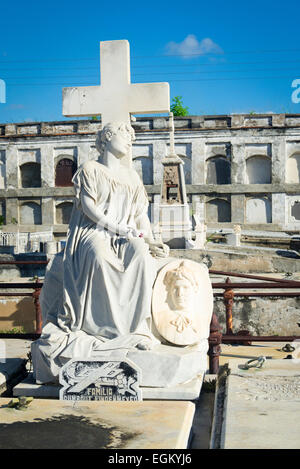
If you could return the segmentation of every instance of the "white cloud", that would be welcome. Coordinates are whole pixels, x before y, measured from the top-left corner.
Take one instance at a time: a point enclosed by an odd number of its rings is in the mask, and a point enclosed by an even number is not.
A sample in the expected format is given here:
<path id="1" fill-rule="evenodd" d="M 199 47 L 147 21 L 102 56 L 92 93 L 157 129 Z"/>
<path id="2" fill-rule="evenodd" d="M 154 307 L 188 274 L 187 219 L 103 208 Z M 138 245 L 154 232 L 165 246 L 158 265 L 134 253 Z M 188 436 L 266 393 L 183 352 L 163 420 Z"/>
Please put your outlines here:
<path id="1" fill-rule="evenodd" d="M 222 48 L 211 39 L 209 38 L 204 38 L 199 42 L 195 35 L 189 34 L 182 42 L 178 43 L 173 41 L 169 42 L 166 46 L 166 51 L 167 55 L 179 55 L 184 58 L 188 58 L 199 55 L 204 55 L 210 53 L 222 54 L 223 52 Z"/>

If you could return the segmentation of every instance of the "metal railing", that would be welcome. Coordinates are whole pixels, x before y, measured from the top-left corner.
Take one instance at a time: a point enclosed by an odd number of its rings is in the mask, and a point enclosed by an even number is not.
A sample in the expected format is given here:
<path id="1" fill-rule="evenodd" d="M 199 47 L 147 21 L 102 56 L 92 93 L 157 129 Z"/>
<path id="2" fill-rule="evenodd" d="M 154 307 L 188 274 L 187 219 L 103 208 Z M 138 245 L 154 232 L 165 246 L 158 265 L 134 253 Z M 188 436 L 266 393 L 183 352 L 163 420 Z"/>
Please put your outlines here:
<path id="1" fill-rule="evenodd" d="M 234 334 L 233 323 L 233 313 L 234 299 L 237 297 L 245 298 L 254 297 L 300 297 L 300 281 L 282 279 L 246 274 L 241 274 L 210 269 L 210 274 L 226 276 L 227 278 L 225 282 L 212 282 L 213 289 L 220 289 L 224 292 L 214 292 L 214 297 L 223 297 L 225 306 L 226 326 L 226 333 L 222 334 L 220 325 L 217 317 L 214 312 L 211 323 L 209 342 L 209 369 L 211 374 L 216 374 L 219 369 L 219 358 L 221 351 L 221 343 L 251 345 L 252 341 L 259 342 L 291 342 L 300 338 L 300 336 L 256 336 L 252 335 L 246 330 L 239 331 Z M 290 289 L 298 289 L 298 291 L 270 291 L 259 292 L 255 291 L 249 292 L 236 292 L 237 288 L 238 290 L 245 289 L 283 290 Z M 232 283 L 229 277 L 236 277 L 260 281 L 258 282 L 240 282 Z"/>

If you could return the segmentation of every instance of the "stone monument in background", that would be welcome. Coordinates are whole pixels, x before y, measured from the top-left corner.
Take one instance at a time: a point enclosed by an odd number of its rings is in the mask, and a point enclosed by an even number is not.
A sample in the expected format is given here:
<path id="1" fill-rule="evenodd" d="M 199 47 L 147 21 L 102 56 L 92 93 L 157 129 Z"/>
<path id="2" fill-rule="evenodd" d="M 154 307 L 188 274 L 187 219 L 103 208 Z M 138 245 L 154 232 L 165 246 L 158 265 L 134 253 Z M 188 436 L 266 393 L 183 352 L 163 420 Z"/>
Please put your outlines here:
<path id="1" fill-rule="evenodd" d="M 185 248 L 187 240 L 191 238 L 191 234 L 192 226 L 189 213 L 190 211 L 187 199 L 183 166 L 183 162 L 175 152 L 174 135 L 174 127 L 173 114 L 170 113 L 171 128 L 170 129 L 170 150 L 168 155 L 162 161 L 163 169 L 163 179 L 161 189 L 161 198 L 159 208 L 159 225 L 162 240 L 168 244 L 172 248 Z"/>

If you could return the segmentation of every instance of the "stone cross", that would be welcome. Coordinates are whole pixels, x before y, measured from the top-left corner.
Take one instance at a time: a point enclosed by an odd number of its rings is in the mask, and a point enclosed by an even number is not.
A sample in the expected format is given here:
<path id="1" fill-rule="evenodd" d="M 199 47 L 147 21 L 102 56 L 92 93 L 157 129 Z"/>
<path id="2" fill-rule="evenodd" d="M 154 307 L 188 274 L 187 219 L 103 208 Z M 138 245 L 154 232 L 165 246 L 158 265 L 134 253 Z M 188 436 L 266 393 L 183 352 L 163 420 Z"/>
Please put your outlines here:
<path id="1" fill-rule="evenodd" d="M 109 122 L 116 121 L 122 121 L 130 124 L 130 114 L 164 113 L 169 111 L 170 104 L 169 87 L 169 83 L 154 83 L 132 84 L 130 80 L 130 65 L 129 42 L 126 40 L 100 42 L 100 62 L 101 86 L 75 87 L 63 89 L 63 114 L 68 117 L 75 116 L 92 116 L 101 115 L 102 126 Z"/>

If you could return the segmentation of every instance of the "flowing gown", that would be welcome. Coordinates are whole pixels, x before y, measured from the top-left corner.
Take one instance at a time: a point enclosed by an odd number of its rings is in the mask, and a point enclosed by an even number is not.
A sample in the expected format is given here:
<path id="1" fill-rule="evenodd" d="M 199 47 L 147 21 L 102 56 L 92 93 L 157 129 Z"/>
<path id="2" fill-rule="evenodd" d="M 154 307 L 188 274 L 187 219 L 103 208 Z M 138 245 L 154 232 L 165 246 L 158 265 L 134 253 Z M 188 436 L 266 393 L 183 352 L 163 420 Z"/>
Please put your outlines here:
<path id="1" fill-rule="evenodd" d="M 73 181 L 75 188 L 75 202 L 71 217 L 66 245 L 62 262 L 62 272 L 56 266 L 54 261 L 47 272 L 41 298 L 44 325 L 41 337 L 31 345 L 35 378 L 38 383 L 52 382 L 57 381 L 59 370 L 70 358 L 79 357 L 84 358 L 95 357 L 100 354 L 110 354 L 135 347 L 145 336 L 152 337 L 147 323 L 151 315 L 151 302 L 152 288 L 156 274 L 155 261 L 149 252 L 148 244 L 141 238 L 127 239 L 112 233 L 104 227 L 98 225 L 86 216 L 82 210 L 80 196 L 83 190 L 94 200 L 97 207 L 106 215 L 117 224 L 135 226 L 136 218 L 147 212 L 148 202 L 146 191 L 136 171 L 128 168 L 128 180 L 125 184 L 107 167 L 96 161 L 88 161 L 80 167 L 74 176 Z"/>

